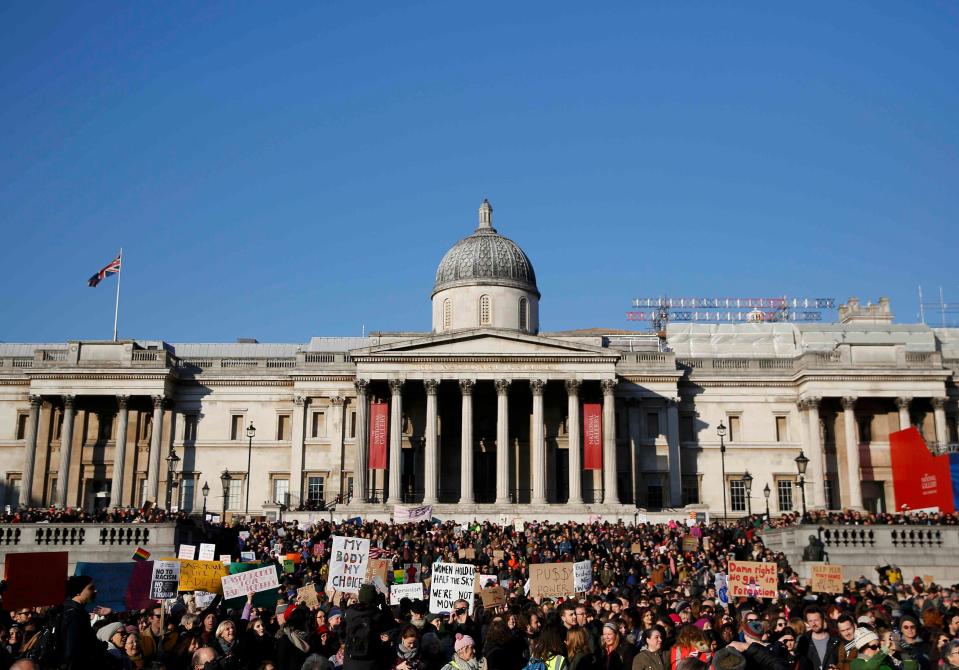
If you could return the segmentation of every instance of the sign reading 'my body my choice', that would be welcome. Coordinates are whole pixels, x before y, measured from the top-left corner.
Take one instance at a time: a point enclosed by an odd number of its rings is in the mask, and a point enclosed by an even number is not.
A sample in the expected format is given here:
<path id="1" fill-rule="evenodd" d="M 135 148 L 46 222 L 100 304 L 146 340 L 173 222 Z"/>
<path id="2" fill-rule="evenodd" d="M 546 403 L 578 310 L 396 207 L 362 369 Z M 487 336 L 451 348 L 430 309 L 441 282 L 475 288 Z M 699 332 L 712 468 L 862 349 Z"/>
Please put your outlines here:
<path id="1" fill-rule="evenodd" d="M 358 593 L 360 587 L 366 580 L 366 576 L 370 550 L 370 539 L 333 536 L 329 572 L 329 588 L 339 592 Z"/>

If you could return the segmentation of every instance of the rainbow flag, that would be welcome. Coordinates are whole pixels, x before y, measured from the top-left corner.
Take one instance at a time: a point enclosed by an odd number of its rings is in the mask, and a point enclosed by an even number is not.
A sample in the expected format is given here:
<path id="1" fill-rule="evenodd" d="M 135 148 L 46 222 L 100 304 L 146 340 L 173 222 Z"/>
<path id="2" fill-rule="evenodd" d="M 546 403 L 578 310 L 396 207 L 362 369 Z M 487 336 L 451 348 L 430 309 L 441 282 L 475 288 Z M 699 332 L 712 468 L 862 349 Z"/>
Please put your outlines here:
<path id="1" fill-rule="evenodd" d="M 138 547 L 132 558 L 135 561 L 145 561 L 149 559 L 151 553 L 142 547 Z"/>

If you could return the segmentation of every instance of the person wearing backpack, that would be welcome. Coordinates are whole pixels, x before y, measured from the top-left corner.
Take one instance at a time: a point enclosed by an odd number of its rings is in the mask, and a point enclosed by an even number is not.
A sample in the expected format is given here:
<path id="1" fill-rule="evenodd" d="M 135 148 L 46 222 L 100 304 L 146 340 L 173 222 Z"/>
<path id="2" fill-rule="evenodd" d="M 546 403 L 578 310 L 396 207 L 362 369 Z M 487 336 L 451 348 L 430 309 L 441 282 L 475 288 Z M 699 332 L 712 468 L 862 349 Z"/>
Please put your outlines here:
<path id="1" fill-rule="evenodd" d="M 395 621 L 382 595 L 378 593 L 372 584 L 364 584 L 359 590 L 358 601 L 347 609 L 345 615 L 344 659 L 343 670 L 379 670 L 391 666 L 392 648 L 381 638 L 395 626 Z"/>
<path id="2" fill-rule="evenodd" d="M 94 581 L 90 576 L 77 575 L 67 578 L 65 589 L 66 598 L 56 633 L 58 664 L 67 670 L 91 668 L 108 668 L 120 667 L 107 652 L 107 644 L 98 640 L 90 624 L 90 617 L 85 607 L 95 599 L 97 593 Z"/>
<path id="3" fill-rule="evenodd" d="M 559 624 L 549 624 L 542 629 L 538 638 L 533 642 L 530 661 L 524 670 L 568 670 L 569 666 L 566 660 L 565 629 Z"/>

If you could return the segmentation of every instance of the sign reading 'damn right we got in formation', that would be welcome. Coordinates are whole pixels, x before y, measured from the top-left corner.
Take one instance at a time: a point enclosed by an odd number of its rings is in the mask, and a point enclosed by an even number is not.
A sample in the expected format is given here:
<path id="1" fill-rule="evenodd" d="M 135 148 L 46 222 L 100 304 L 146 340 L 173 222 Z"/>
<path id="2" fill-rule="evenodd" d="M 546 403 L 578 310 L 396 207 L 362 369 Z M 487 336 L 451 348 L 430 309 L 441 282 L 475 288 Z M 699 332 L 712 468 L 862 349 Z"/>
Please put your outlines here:
<path id="1" fill-rule="evenodd" d="M 730 598 L 743 597 L 777 598 L 777 564 L 772 562 L 730 561 L 727 579 L 728 594 Z"/>

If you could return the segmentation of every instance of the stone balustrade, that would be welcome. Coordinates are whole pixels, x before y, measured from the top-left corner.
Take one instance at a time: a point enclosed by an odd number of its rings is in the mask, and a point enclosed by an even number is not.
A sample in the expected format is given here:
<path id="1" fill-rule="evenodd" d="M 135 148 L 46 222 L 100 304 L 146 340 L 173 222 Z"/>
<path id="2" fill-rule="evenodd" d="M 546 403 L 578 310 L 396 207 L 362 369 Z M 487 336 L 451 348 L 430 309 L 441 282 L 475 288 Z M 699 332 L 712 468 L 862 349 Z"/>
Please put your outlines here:
<path id="1" fill-rule="evenodd" d="M 68 551 L 70 575 L 77 562 L 125 562 L 130 560 L 137 547 L 145 547 L 154 557 L 175 556 L 175 523 L 149 524 L 111 523 L 19 523 L 15 524 L 0 524 L 0 565 L 4 564 L 6 555 L 16 553 Z"/>

